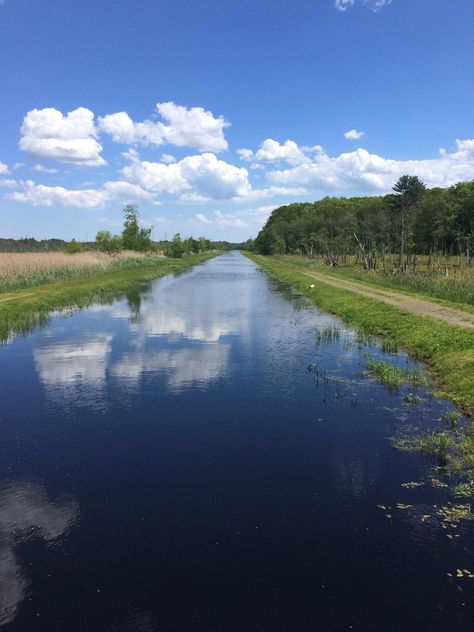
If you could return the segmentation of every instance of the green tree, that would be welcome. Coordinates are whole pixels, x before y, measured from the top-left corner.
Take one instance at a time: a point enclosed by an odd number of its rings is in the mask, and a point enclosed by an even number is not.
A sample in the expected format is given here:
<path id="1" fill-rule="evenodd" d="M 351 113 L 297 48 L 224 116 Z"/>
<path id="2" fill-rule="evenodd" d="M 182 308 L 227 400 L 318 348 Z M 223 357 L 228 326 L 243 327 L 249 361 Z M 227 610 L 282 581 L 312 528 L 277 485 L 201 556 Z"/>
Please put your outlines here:
<path id="1" fill-rule="evenodd" d="M 65 248 L 65 252 L 68 254 L 74 254 L 78 253 L 83 252 L 84 249 L 82 244 L 74 239 L 73 239 L 67 243 Z"/>
<path id="2" fill-rule="evenodd" d="M 151 236 L 152 228 L 139 227 L 139 216 L 138 207 L 134 204 L 128 204 L 124 209 L 124 225 L 122 233 L 122 240 L 123 248 L 136 251 L 143 252 L 150 251 L 152 248 Z"/>
<path id="3" fill-rule="evenodd" d="M 175 258 L 181 258 L 185 251 L 185 246 L 183 241 L 181 238 L 180 233 L 176 233 L 173 238 L 172 242 L 169 245 L 166 252 L 167 256 Z"/>
<path id="4" fill-rule="evenodd" d="M 421 182 L 417 176 L 402 175 L 393 187 L 394 195 L 395 207 L 398 211 L 400 216 L 401 232 L 399 259 L 399 265 L 401 267 L 406 248 L 409 228 L 409 213 L 421 200 L 426 188 L 423 182 Z"/>
<path id="5" fill-rule="evenodd" d="M 99 231 L 97 234 L 95 239 L 97 247 L 100 251 L 105 252 L 111 256 L 116 256 L 122 249 L 122 238 L 117 235 L 113 236 L 109 231 Z"/>

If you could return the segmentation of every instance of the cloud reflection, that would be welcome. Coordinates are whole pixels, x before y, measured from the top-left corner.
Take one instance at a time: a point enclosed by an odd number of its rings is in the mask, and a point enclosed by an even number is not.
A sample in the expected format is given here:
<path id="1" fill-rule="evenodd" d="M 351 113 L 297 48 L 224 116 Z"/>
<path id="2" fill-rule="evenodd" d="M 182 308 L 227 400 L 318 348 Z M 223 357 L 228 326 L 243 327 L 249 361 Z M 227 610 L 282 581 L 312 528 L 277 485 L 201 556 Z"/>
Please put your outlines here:
<path id="1" fill-rule="evenodd" d="M 225 375 L 229 361 L 230 349 L 228 345 L 204 345 L 206 346 L 193 347 L 162 351 L 141 351 L 125 354 L 120 361 L 111 366 L 111 374 L 130 383 L 137 384 L 143 373 L 150 373 L 165 372 L 167 385 L 173 390 L 177 390 L 194 385 L 204 386 L 213 381 Z"/>
<path id="2" fill-rule="evenodd" d="M 78 519 L 79 507 L 77 501 L 65 499 L 55 503 L 49 500 L 43 487 L 38 483 L 18 482 L 2 486 L 0 490 L 0 627 L 14 620 L 19 605 L 26 595 L 28 581 L 15 553 L 15 546 L 38 536 L 49 543 L 56 541 L 68 531 Z"/>
<path id="3" fill-rule="evenodd" d="M 112 347 L 113 334 L 105 333 L 93 333 L 65 342 L 48 341 L 45 345 L 35 348 L 33 352 L 36 369 L 40 379 L 47 389 L 50 396 L 57 395 L 61 400 L 65 398 L 75 403 L 100 403 L 106 379 L 106 371 Z"/>
<path id="4" fill-rule="evenodd" d="M 65 332 L 50 328 L 50 337 L 33 352 L 36 370 L 49 395 L 64 404 L 84 405 L 104 408 L 109 401 L 105 396 L 109 375 L 120 381 L 125 393 L 131 387 L 136 388 L 142 374 L 164 374 L 167 388 L 174 390 L 197 386 L 201 388 L 229 373 L 231 358 L 230 337 L 238 335 L 241 346 L 250 340 L 250 322 L 249 307 L 252 303 L 252 281 L 253 267 L 243 261 L 244 273 L 240 275 L 234 272 L 235 256 L 208 266 L 199 267 L 179 277 L 164 277 L 138 296 L 128 294 L 125 300 L 116 301 L 112 306 L 89 309 L 88 332 L 64 341 Z M 231 272 L 225 272 L 230 265 Z"/>

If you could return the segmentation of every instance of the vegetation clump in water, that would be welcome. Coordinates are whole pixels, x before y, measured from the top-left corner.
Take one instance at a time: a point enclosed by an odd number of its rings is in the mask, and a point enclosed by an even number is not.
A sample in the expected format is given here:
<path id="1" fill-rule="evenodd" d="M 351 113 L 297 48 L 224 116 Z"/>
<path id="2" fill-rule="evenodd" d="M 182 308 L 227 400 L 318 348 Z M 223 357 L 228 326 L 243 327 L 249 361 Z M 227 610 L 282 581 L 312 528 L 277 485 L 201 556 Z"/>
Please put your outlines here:
<path id="1" fill-rule="evenodd" d="M 388 362 L 381 361 L 370 358 L 367 362 L 367 369 L 379 379 L 384 384 L 392 388 L 397 388 L 405 383 L 409 383 L 413 386 L 420 386 L 426 384 L 426 379 L 421 371 L 415 368 L 411 369 L 405 368 L 399 368 Z"/>

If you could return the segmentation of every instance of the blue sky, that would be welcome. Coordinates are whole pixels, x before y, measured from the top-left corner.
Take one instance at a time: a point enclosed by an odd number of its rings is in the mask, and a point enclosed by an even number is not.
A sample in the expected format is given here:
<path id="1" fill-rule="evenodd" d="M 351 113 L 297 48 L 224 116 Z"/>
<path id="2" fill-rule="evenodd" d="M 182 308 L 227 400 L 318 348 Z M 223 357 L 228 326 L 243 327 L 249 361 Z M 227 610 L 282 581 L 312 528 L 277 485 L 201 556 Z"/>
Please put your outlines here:
<path id="1" fill-rule="evenodd" d="M 0 235 L 93 239 L 98 229 L 119 232 L 125 203 L 138 203 L 144 225 L 153 225 L 156 240 L 177 232 L 233 240 L 255 236 L 273 207 L 284 203 L 319 199 L 326 195 L 385 194 L 402 173 L 417 173 L 429 186 L 445 186 L 474 176 L 474 47 L 472 43 L 473 0 L 202 0 L 198 3 L 187 0 L 0 0 Z"/>

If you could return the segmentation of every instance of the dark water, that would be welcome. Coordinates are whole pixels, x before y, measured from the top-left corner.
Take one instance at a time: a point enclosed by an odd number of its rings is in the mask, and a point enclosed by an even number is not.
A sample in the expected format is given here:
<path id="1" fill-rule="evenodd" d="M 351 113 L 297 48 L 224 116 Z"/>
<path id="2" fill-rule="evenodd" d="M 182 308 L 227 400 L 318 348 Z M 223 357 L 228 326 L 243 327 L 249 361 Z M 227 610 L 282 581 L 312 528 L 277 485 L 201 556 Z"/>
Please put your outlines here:
<path id="1" fill-rule="evenodd" d="M 296 630 L 472 630 L 474 626 L 474 579 L 449 579 L 457 568 L 474 570 L 474 528 L 469 522 L 447 531 L 436 509 L 452 499 L 448 490 L 425 485 L 410 490 L 400 483 L 430 479 L 434 463 L 421 455 L 394 450 L 389 439 L 406 426 L 437 427 L 448 405 L 417 389 L 424 402 L 416 407 L 402 403 L 408 387 L 395 394 L 361 373 L 370 354 L 403 366 L 410 363 L 404 355 L 383 355 L 376 345 L 359 345 L 340 322 L 320 313 L 265 276 L 251 261 L 231 252 L 176 278 L 167 277 L 110 305 L 98 305 L 68 317 L 57 315 L 48 326 L 0 348 L 1 396 L 0 423 L 0 628 L 9 631 Z M 341 329 L 339 338 L 318 343 L 315 331 L 334 324 Z M 397 503 L 414 506 L 397 510 Z"/>

